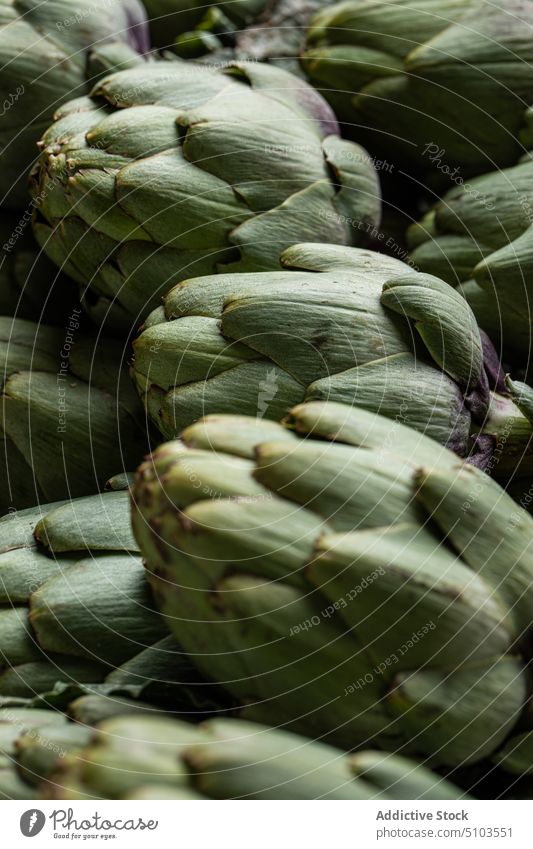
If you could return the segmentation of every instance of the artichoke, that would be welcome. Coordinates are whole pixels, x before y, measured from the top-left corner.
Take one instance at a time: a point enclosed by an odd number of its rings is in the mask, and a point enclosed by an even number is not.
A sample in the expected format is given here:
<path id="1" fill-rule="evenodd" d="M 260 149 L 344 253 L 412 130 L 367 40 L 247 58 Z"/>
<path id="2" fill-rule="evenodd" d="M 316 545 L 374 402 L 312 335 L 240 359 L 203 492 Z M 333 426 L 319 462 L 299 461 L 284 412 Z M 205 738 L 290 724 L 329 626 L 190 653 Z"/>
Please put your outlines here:
<path id="1" fill-rule="evenodd" d="M 101 338 L 81 330 L 81 309 L 75 307 L 61 329 L 9 317 L 0 317 L 0 368 L 3 382 L 0 412 L 0 472 L 4 484 L 0 499 L 0 510 L 19 509 L 38 503 L 91 494 L 102 488 L 109 477 L 121 469 L 133 469 L 145 452 L 148 442 L 143 411 L 123 365 L 125 355 L 123 346 L 115 340 Z"/>
<path id="2" fill-rule="evenodd" d="M 497 357 L 488 340 L 481 333 L 465 300 L 442 280 L 416 272 L 398 260 L 365 250 L 307 243 L 288 249 L 281 257 L 286 271 L 201 277 L 179 283 L 164 299 L 164 306 L 155 310 L 135 343 L 132 375 L 148 413 L 167 439 L 174 437 L 185 427 L 207 413 L 239 413 L 279 420 L 290 407 L 305 400 L 332 400 L 375 411 L 424 432 L 464 457 L 470 454 L 477 465 L 489 466 L 503 479 L 519 470 L 526 475 L 532 468 L 530 456 L 531 423 L 513 403 L 499 373 Z"/>
<path id="3" fill-rule="evenodd" d="M 215 689 L 202 681 L 171 636 L 154 607 L 130 525 L 129 495 L 126 489 L 116 488 L 113 492 L 21 510 L 0 519 L 0 696 L 18 700 L 44 695 L 53 703 L 61 703 L 69 692 L 89 684 L 92 691 L 109 694 L 122 693 L 137 698 L 143 697 L 171 706 L 173 710 L 202 716 L 209 712 L 209 705 L 223 706 L 224 698 L 217 702 Z M 113 486 L 124 485 L 118 478 Z"/>
<path id="4" fill-rule="evenodd" d="M 294 72 L 301 72 L 298 59 L 305 43 L 306 28 L 313 15 L 321 9 L 329 5 L 328 0 L 276 0 L 265 4 L 261 14 L 242 31 L 236 34 L 236 48 L 238 55 L 247 56 L 259 61 L 272 61 Z"/>
<path id="5" fill-rule="evenodd" d="M 108 76 L 92 90 L 92 97 L 79 99 L 59 110 L 57 122 L 44 134 L 42 155 L 33 175 L 33 193 L 45 196 L 34 228 L 38 240 L 50 257 L 82 286 L 84 305 L 95 319 L 124 332 L 159 303 L 162 295 L 172 285 L 191 275 L 213 273 L 221 267 L 243 271 L 279 267 L 279 253 L 294 241 L 308 238 L 343 244 L 359 242 L 380 218 L 380 198 L 376 173 L 364 149 L 339 138 L 333 112 L 308 84 L 273 66 L 236 64 L 219 69 L 178 61 L 147 64 Z"/>
<path id="6" fill-rule="evenodd" d="M 218 48 L 219 44 L 210 31 L 220 29 L 227 34 L 252 23 L 264 10 L 269 3 L 265 0 L 228 0 L 228 2 L 206 3 L 201 0 L 145 0 L 144 4 L 150 19 L 150 30 L 154 44 L 160 47 L 169 47 L 176 36 L 182 36 L 185 44 L 191 40 L 202 40 L 202 34 L 206 33 L 206 47 L 210 40 L 213 47 Z"/>
<path id="7" fill-rule="evenodd" d="M 121 0 L 111 3 L 107 0 L 75 0 L 47 0 L 41 3 L 34 0 L 0 0 L 0 88 L 3 94 L 2 113 L 2 128 L 0 132 L 0 203 L 20 207 L 28 205 L 27 173 L 37 154 L 36 143 L 50 122 L 56 108 L 67 99 L 86 93 L 94 83 L 94 76 L 101 71 L 100 60 L 91 58 L 91 50 L 112 43 L 119 66 L 128 52 L 122 51 L 121 43 L 143 53 L 149 48 L 143 5 L 137 0 Z"/>
<path id="8" fill-rule="evenodd" d="M 97 798 L 150 799 L 464 799 L 469 796 L 439 775 L 409 759 L 393 754 L 365 751 L 349 755 L 323 743 L 311 741 L 282 730 L 231 719 L 218 719 L 196 726 L 146 710 L 132 710 L 122 705 L 123 712 L 103 718 L 92 727 L 51 710 L 3 708 L 0 713 L 0 798 L 93 799 Z M 74 717 L 85 710 L 79 703 L 72 706 Z"/>
<path id="9" fill-rule="evenodd" d="M 471 306 L 480 324 L 501 348 L 505 356 L 526 371 L 530 368 L 532 336 L 531 308 L 533 269 L 533 160 L 528 156 L 514 166 L 498 172 L 490 172 L 453 188 L 431 209 L 419 223 L 411 226 L 408 233 L 411 260 L 420 270 L 437 275 L 455 286 L 461 283 L 461 290 Z"/>
<path id="10" fill-rule="evenodd" d="M 526 637 L 531 627 L 533 521 L 493 480 L 423 435 L 380 416 L 338 404 L 316 402 L 297 406 L 289 415 L 288 426 L 247 417 L 211 416 L 185 430 L 180 441 L 162 445 L 138 470 L 132 492 L 134 534 L 144 555 L 155 598 L 180 644 L 202 672 L 241 700 L 243 718 L 274 723 L 348 749 L 370 744 L 428 758 L 432 764 L 476 763 L 497 750 L 517 724 L 527 704 L 529 647 Z"/>
<path id="11" fill-rule="evenodd" d="M 521 149 L 519 135 L 525 106 L 533 103 L 533 43 L 529 35 L 533 24 L 533 4 L 520 0 L 347 0 L 323 8 L 310 23 L 302 64 L 312 82 L 324 92 L 340 116 L 369 147 L 399 165 L 419 173 L 464 175 L 514 163 Z"/>

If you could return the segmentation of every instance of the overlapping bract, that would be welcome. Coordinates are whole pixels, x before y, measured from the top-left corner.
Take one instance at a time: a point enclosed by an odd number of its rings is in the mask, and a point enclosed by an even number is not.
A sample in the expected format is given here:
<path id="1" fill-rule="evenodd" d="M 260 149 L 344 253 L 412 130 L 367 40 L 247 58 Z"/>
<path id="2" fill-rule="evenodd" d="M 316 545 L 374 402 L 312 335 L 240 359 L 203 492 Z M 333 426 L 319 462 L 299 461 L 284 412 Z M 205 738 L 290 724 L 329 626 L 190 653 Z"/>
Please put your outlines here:
<path id="1" fill-rule="evenodd" d="M 230 0 L 226 2 L 206 3 L 201 0 L 147 0 L 144 4 L 150 19 L 150 27 L 155 45 L 162 47 L 170 47 L 176 37 L 186 33 L 189 37 L 186 42 L 193 37 L 192 31 L 198 27 L 198 38 L 204 29 L 203 22 L 211 22 L 213 27 L 219 22 L 225 33 L 251 24 L 264 10 L 268 0 Z"/>
<path id="2" fill-rule="evenodd" d="M 502 348 L 505 355 L 526 371 L 530 370 L 531 353 L 531 317 L 533 289 L 533 161 L 528 154 L 517 165 L 500 171 L 490 172 L 451 189 L 418 224 L 412 226 L 408 234 L 412 260 L 421 270 L 438 275 L 455 286 L 461 283 L 461 289 L 476 315 L 479 323 Z"/>
<path id="3" fill-rule="evenodd" d="M 89 685 L 92 692 L 129 694 L 135 698 L 144 697 L 200 718 L 206 713 L 208 704 L 216 704 L 213 687 L 200 684 L 199 676 L 171 637 L 153 605 L 150 591 L 145 580 L 137 546 L 130 529 L 129 495 L 125 488 L 111 492 L 23 510 L 0 519 L 0 696 L 27 700 L 42 694 L 61 704 L 61 690 Z M 126 486 L 118 478 L 113 486 Z"/>
<path id="4" fill-rule="evenodd" d="M 372 744 L 427 756 L 432 763 L 455 764 L 478 761 L 497 750 L 519 721 L 528 697 L 528 634 L 531 629 L 533 520 L 492 480 L 419 433 L 368 412 L 317 402 L 295 407 L 289 420 L 292 429 L 251 418 L 212 416 L 184 431 L 182 441 L 162 445 L 138 472 L 133 490 L 133 528 L 144 556 L 157 603 L 181 644 L 198 667 L 241 700 L 244 717 L 289 725 L 294 730 L 349 748 Z"/>
<path id="5" fill-rule="evenodd" d="M 189 276 L 216 272 L 222 266 L 240 271 L 279 267 L 279 253 L 296 240 L 309 239 L 344 244 L 357 243 L 380 214 L 380 196 L 377 176 L 365 150 L 338 137 L 336 121 L 328 105 L 311 87 L 286 72 L 268 65 L 239 63 L 219 69 L 179 61 L 142 64 L 137 68 L 111 75 L 93 89 L 92 97 L 75 101 L 58 112 L 58 119 L 44 136 L 42 155 L 33 180 L 34 195 L 45 195 L 34 232 L 49 255 L 81 284 L 85 305 L 95 319 L 126 331 L 158 303 L 170 286 Z"/>
<path id="6" fill-rule="evenodd" d="M 207 4 L 196 0 L 181 2 L 173 0 L 146 0 L 145 4 L 149 14 L 154 43 L 161 47 L 172 47 L 182 58 L 192 58 L 212 53 L 218 57 L 230 54 L 231 58 L 252 58 L 257 61 L 273 61 L 279 66 L 300 74 L 299 56 L 305 43 L 306 29 L 313 15 L 320 9 L 328 5 L 328 0 L 230 0 L 226 2 Z"/>
<path id="7" fill-rule="evenodd" d="M 418 171 L 439 174 L 429 156 L 440 151 L 440 159 L 451 171 L 458 166 L 465 174 L 511 164 L 520 153 L 519 135 L 525 106 L 532 104 L 532 42 L 533 6 L 522 0 L 360 0 L 346 0 L 323 9 L 311 22 L 303 65 L 312 81 L 323 91 L 358 138 L 366 139 L 371 148 L 380 150 L 389 160 Z"/>
<path id="8" fill-rule="evenodd" d="M 0 519 L 0 584 L 1 588 L 0 631 L 1 661 L 0 691 L 2 695 L 30 697 L 52 688 L 56 681 L 79 682 L 99 682 L 118 665 L 166 635 L 156 612 L 150 611 L 150 596 L 143 582 L 136 545 L 129 531 L 128 492 L 119 491 L 99 496 L 27 509 Z"/>
<path id="9" fill-rule="evenodd" d="M 92 799 L 99 798 L 148 800 L 163 799 L 466 799 L 468 795 L 439 775 L 403 756 L 364 750 L 350 756 L 330 746 L 277 729 L 231 719 L 215 719 L 197 727 L 158 713 L 154 708 L 82 696 L 70 708 L 71 717 L 54 711 L 8 707 L 0 710 L 0 798 Z"/>
<path id="10" fill-rule="evenodd" d="M 0 137 L 0 203 L 18 207 L 28 207 L 27 173 L 38 153 L 36 143 L 50 122 L 57 107 L 66 100 L 87 93 L 101 69 L 98 60 L 91 64 L 90 51 L 113 43 L 117 49 L 117 61 L 123 44 L 141 52 L 148 50 L 148 34 L 143 5 L 137 0 L 120 0 L 111 4 L 105 0 L 77 0 L 75 5 L 69 0 L 47 0 L 41 3 L 34 0 L 0 0 L 0 89 L 3 98 Z"/>
<path id="11" fill-rule="evenodd" d="M 287 271 L 201 277 L 180 283 L 164 298 L 164 307 L 154 311 L 134 345 L 133 376 L 148 413 L 168 439 L 177 435 L 183 428 L 207 413 L 240 413 L 280 420 L 291 406 L 304 400 L 333 400 L 378 412 L 421 430 L 464 457 L 472 452 L 480 465 L 489 462 L 503 421 L 507 427 L 504 451 L 495 468 L 502 477 L 515 469 L 516 461 L 527 451 L 532 427 L 508 397 L 491 393 L 490 388 L 507 392 L 498 371 L 498 360 L 487 339 L 483 337 L 465 300 L 446 283 L 432 276 L 417 273 L 402 262 L 367 250 L 308 244 L 294 246 L 281 256 Z M 472 435 L 482 431 L 485 436 L 476 442 Z M 531 467 L 524 459 L 523 473 Z"/>
<path id="12" fill-rule="evenodd" d="M 0 500 L 0 512 L 27 507 L 37 503 L 91 494 L 103 488 L 108 478 L 119 471 L 134 468 L 149 443 L 142 409 L 123 364 L 127 355 L 121 343 L 82 331 L 80 308 L 63 318 L 64 327 L 54 327 L 9 317 L 0 317 L 0 371 L 2 386 L 0 401 L 0 468 L 3 484 Z"/>

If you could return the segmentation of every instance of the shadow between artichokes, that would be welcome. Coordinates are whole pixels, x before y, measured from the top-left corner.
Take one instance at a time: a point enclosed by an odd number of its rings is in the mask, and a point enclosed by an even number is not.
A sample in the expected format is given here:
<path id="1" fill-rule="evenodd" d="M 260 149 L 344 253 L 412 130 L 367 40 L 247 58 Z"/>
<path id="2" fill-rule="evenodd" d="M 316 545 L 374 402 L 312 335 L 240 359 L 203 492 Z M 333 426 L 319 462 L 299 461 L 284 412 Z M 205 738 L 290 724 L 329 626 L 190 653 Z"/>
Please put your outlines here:
<path id="1" fill-rule="evenodd" d="M 100 717 L 87 724 L 87 703 L 92 697 L 82 697 L 70 706 L 68 715 L 47 710 L 7 708 L 0 709 L 0 796 L 4 798 L 101 799 L 304 799 L 463 799 L 469 796 L 446 779 L 412 760 L 390 753 L 364 750 L 350 756 L 338 749 L 278 729 L 227 718 L 212 720 L 196 727 L 144 705 L 106 702 L 98 706 Z"/>
<path id="2" fill-rule="evenodd" d="M 0 211 L 0 244 L 2 249 L 0 255 L 0 316 L 9 316 L 51 324 L 62 325 L 69 314 L 72 307 L 78 306 L 76 294 L 73 290 L 72 283 L 40 250 L 31 233 L 31 217 L 30 212 L 21 216 L 20 212 L 12 212 Z"/>
<path id="3" fill-rule="evenodd" d="M 133 344 L 134 356 L 131 372 L 148 414 L 166 438 L 172 438 L 192 422 L 209 413 L 239 413 L 280 420 L 291 406 L 305 400 L 331 400 L 374 411 L 421 431 L 504 480 L 531 472 L 531 423 L 510 398 L 493 345 L 480 330 L 468 303 L 443 280 L 414 270 L 398 260 L 362 249 L 320 244 L 295 245 L 281 255 L 284 271 L 200 277 L 181 282 L 164 297 L 164 305 L 150 315 L 142 332 Z"/>

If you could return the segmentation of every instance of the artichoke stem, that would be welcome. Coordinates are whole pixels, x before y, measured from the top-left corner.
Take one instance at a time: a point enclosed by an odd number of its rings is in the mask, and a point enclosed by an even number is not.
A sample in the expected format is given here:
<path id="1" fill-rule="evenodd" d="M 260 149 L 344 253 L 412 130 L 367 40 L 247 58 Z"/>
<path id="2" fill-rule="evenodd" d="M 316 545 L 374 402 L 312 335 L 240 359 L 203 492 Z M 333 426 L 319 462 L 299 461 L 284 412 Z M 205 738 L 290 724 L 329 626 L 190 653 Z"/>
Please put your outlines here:
<path id="1" fill-rule="evenodd" d="M 491 393 L 490 403 L 485 421 L 479 434 L 475 434 L 476 438 L 488 436 L 492 437 L 493 447 L 490 458 L 483 469 L 498 480 L 502 481 L 531 474 L 533 470 L 533 428 L 531 423 L 523 414 L 511 398 L 497 393 Z"/>

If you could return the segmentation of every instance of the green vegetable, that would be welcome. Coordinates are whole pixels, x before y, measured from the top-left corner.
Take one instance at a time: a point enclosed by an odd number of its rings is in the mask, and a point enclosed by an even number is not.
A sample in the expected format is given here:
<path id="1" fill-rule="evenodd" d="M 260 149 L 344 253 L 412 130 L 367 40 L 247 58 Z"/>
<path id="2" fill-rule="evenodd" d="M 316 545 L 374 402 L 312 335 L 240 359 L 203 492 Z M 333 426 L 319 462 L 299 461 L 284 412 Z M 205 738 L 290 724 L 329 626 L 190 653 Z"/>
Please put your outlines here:
<path id="1" fill-rule="evenodd" d="M 338 749 L 277 729 L 232 719 L 218 719 L 196 726 L 145 709 L 131 713 L 123 703 L 121 714 L 103 719 L 94 727 L 70 721 L 67 716 L 50 711 L 6 708 L 0 711 L 0 797 L 11 798 L 93 799 L 97 798 L 166 799 L 465 799 L 468 795 L 439 775 L 409 759 L 384 752 L 362 751 L 350 756 Z"/>
<path id="2" fill-rule="evenodd" d="M 109 713 L 108 696 L 112 705 L 121 694 L 137 699 L 144 698 L 195 718 L 203 718 L 215 708 L 222 711 L 229 700 L 202 679 L 169 633 L 154 607 L 130 524 L 129 495 L 127 489 L 115 489 L 104 494 L 21 510 L 0 519 L 0 697 L 18 700 L 40 697 L 45 704 L 61 707 L 88 686 L 92 694 L 80 717 L 84 721 L 102 717 L 100 702 Z M 124 482 L 119 478 L 110 485 L 123 488 Z"/>
<path id="3" fill-rule="evenodd" d="M 254 19 L 261 14 L 267 4 L 267 0 L 229 0 L 225 2 L 208 4 L 200 0 L 147 0 L 144 3 L 150 19 L 150 30 L 155 44 L 160 47 L 169 47 L 176 36 L 185 33 L 195 29 L 212 16 L 223 18 L 227 23 L 227 27 L 236 29 L 252 23 Z"/>
<path id="4" fill-rule="evenodd" d="M 533 521 L 494 481 L 423 435 L 390 420 L 342 405 L 314 402 L 294 408 L 285 426 L 244 417 L 212 416 L 184 431 L 181 442 L 163 444 L 138 471 L 132 493 L 134 532 L 144 556 L 156 601 L 178 640 L 204 674 L 239 698 L 244 718 L 275 723 L 351 750 L 371 739 L 384 748 L 426 756 L 431 764 L 476 763 L 495 752 L 515 727 L 528 699 L 528 647 L 519 641 L 531 626 Z"/>
<path id="5" fill-rule="evenodd" d="M 208 413 L 238 413 L 279 420 L 293 404 L 306 400 L 331 400 L 377 412 L 426 433 L 463 457 L 470 455 L 479 466 L 489 466 L 502 479 L 515 472 L 519 458 L 521 475 L 531 472 L 531 424 L 509 397 L 493 347 L 481 333 L 466 301 L 441 279 L 414 271 L 398 260 L 365 250 L 311 244 L 294 246 L 281 255 L 285 271 L 197 277 L 178 284 L 164 299 L 164 307 L 155 310 L 135 343 L 132 374 L 146 410 L 166 438 L 172 438 L 193 421 Z M 491 461 L 497 449 L 497 462 Z"/>
<path id="6" fill-rule="evenodd" d="M 179 61 L 150 63 L 106 77 L 93 89 L 91 98 L 80 98 L 59 111 L 56 123 L 44 134 L 42 154 L 33 175 L 33 196 L 45 193 L 34 231 L 45 252 L 81 285 L 84 305 L 96 320 L 126 332 L 157 305 L 170 286 L 190 276 L 225 270 L 251 271 L 279 267 L 279 253 L 296 240 L 318 240 L 343 244 L 359 243 L 381 216 L 378 178 L 364 149 L 338 137 L 334 114 L 318 94 L 304 82 L 273 66 L 239 63 L 219 69 Z"/>
<path id="7" fill-rule="evenodd" d="M 304 45 L 306 28 L 312 16 L 320 9 L 328 5 L 327 0 L 250 0 L 233 0 L 211 4 L 201 3 L 196 0 L 146 0 L 145 4 L 150 16 L 150 28 L 155 44 L 161 47 L 170 47 L 183 58 L 195 58 L 212 53 L 214 58 L 229 56 L 233 58 L 251 58 L 256 61 L 273 61 L 277 65 L 295 73 L 301 73 L 299 66 L 299 55 Z"/>
<path id="8" fill-rule="evenodd" d="M 144 583 L 136 545 L 129 530 L 128 491 L 118 491 L 23 510 L 0 519 L 0 650 L 1 654 L 0 695 L 29 697 L 52 688 L 59 680 L 76 683 L 99 682 L 116 667 L 166 635 L 158 614 L 151 610 L 150 594 Z"/>

